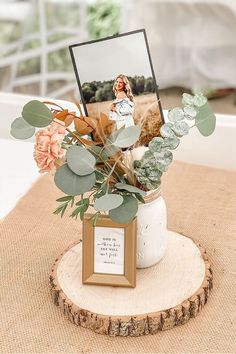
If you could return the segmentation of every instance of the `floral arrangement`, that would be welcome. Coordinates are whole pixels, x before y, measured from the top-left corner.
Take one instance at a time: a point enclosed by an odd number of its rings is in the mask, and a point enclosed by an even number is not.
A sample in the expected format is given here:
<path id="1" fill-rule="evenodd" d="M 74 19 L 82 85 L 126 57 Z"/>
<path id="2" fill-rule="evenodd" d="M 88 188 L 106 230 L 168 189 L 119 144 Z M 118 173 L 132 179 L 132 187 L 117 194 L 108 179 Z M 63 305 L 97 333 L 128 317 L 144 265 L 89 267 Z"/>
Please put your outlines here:
<path id="1" fill-rule="evenodd" d="M 60 203 L 54 213 L 63 216 L 67 208 L 72 208 L 70 217 L 83 219 L 85 213 L 89 207 L 95 208 L 93 219 L 95 224 L 97 219 L 103 212 L 108 213 L 111 219 L 119 223 L 129 223 L 135 216 L 138 209 L 138 203 L 145 203 L 144 197 L 148 191 L 152 191 L 160 186 L 163 173 L 167 170 L 173 159 L 172 150 L 176 149 L 180 142 L 180 138 L 187 134 L 191 128 L 196 127 L 202 135 L 207 136 L 213 133 L 215 126 L 215 117 L 205 97 L 201 93 L 194 96 L 188 94 L 183 94 L 183 108 L 175 108 L 168 111 L 168 122 L 163 124 L 160 129 L 160 134 L 151 138 L 147 146 L 140 146 L 139 139 L 142 127 L 138 125 L 114 130 L 114 122 L 101 112 L 99 119 L 84 116 L 79 106 L 80 116 L 63 108 L 52 102 L 29 101 L 23 108 L 22 117 L 15 119 L 11 126 L 11 133 L 13 137 L 20 139 L 27 139 L 34 135 L 36 139 L 34 157 L 41 173 L 50 172 L 54 174 L 55 185 L 66 195 L 56 200 Z M 36 128 L 40 128 L 36 133 Z"/>

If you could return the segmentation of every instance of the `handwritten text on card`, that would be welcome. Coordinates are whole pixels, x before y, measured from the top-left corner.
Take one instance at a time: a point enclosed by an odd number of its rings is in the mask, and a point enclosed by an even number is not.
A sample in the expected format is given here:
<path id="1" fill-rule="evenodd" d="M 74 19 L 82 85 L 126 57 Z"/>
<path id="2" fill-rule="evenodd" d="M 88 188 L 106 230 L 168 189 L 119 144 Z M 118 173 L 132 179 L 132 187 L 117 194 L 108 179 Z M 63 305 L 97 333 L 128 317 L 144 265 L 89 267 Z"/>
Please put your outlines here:
<path id="1" fill-rule="evenodd" d="M 125 229 L 121 228 L 96 227 L 95 226 L 94 237 L 94 273 L 119 274 L 124 274 L 124 230 Z"/>

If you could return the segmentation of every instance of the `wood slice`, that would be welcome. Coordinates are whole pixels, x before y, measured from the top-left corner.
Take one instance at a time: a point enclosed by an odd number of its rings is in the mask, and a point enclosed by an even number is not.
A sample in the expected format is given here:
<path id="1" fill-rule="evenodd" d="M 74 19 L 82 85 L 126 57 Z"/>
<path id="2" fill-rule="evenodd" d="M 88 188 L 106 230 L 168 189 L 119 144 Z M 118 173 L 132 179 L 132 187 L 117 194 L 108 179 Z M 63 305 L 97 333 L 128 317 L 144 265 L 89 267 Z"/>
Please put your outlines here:
<path id="1" fill-rule="evenodd" d="M 82 285 L 82 246 L 81 242 L 72 246 L 59 257 L 53 267 L 50 279 L 52 300 L 74 324 L 91 329 L 97 333 L 106 334 L 112 336 L 138 336 L 146 334 L 154 334 L 160 331 L 173 328 L 174 326 L 184 324 L 191 318 L 196 316 L 207 301 L 212 285 L 212 271 L 205 250 L 195 243 L 189 238 L 174 232 L 168 231 L 168 245 L 166 255 L 157 265 L 144 269 L 137 269 L 137 288 L 120 288 L 109 286 Z"/>

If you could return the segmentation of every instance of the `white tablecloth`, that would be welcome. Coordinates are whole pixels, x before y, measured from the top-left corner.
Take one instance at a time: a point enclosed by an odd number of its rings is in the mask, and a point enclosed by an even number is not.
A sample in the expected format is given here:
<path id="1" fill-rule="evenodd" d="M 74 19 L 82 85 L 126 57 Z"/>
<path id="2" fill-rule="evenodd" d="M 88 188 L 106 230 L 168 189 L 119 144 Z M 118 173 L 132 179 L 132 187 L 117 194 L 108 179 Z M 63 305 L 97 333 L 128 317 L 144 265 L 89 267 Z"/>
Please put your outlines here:
<path id="1" fill-rule="evenodd" d="M 172 86 L 181 86 L 189 88 L 207 87 L 220 88 L 236 87 L 236 0 L 134 0 L 129 6 L 125 15 L 124 28 L 127 31 L 139 28 L 145 28 L 148 36 L 154 68 L 160 88 L 164 88 Z"/>

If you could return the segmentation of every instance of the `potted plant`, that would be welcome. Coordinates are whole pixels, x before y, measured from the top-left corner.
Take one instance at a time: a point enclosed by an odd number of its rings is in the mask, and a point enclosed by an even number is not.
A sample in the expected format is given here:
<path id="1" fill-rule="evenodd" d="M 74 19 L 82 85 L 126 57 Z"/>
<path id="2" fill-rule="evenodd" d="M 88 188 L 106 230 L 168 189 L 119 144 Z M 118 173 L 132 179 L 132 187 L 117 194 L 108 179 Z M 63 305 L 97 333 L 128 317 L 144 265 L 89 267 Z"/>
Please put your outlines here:
<path id="1" fill-rule="evenodd" d="M 15 119 L 11 127 L 11 134 L 17 139 L 27 139 L 35 134 L 36 140 L 34 157 L 41 173 L 50 172 L 54 175 L 55 184 L 65 195 L 56 200 L 60 204 L 53 213 L 63 216 L 67 209 L 71 209 L 70 217 L 83 220 L 84 215 L 90 207 L 94 209 L 93 218 L 94 224 L 102 213 L 108 214 L 111 219 L 119 223 L 128 223 L 137 215 L 137 267 L 148 267 L 158 262 L 163 257 L 166 247 L 166 205 L 160 194 L 161 179 L 164 172 L 166 172 L 173 159 L 172 151 L 178 147 L 181 138 L 188 133 L 190 129 L 196 127 L 202 135 L 207 136 L 213 133 L 215 126 L 215 117 L 205 97 L 201 94 L 194 95 L 183 94 L 183 108 L 173 108 L 168 113 L 168 122 L 162 125 L 159 136 L 152 137 L 147 146 L 140 146 L 139 139 L 142 127 L 136 126 L 114 130 L 114 122 L 101 112 L 99 119 L 83 116 L 81 109 L 79 116 L 51 102 L 30 101 L 23 108 L 22 117 Z"/>

